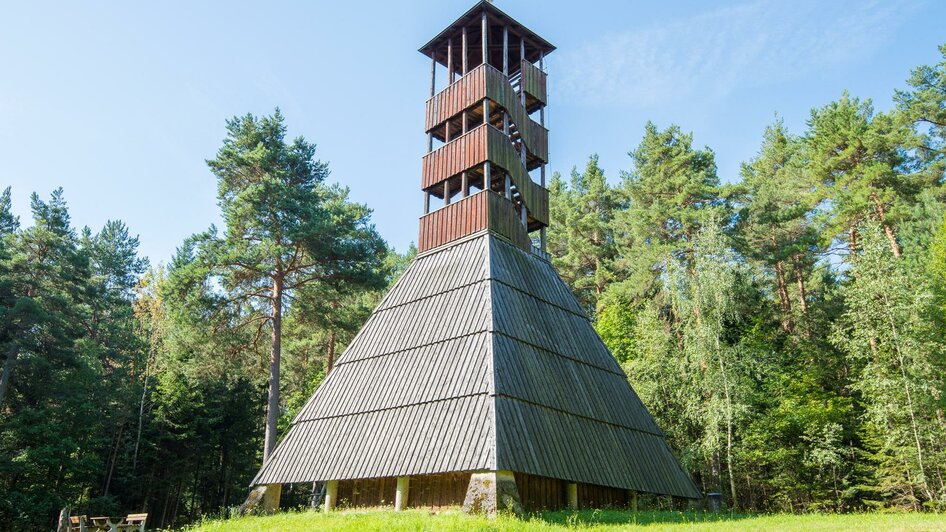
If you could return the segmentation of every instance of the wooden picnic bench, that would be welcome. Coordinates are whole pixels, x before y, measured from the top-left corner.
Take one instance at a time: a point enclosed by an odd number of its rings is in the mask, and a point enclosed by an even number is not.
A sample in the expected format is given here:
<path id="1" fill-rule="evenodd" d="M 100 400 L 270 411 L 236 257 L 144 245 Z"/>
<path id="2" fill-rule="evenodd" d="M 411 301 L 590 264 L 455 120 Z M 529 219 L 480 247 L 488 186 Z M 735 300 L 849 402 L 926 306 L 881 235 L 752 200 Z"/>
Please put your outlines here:
<path id="1" fill-rule="evenodd" d="M 76 532 L 96 531 L 105 532 L 144 532 L 148 513 L 140 513 L 138 514 L 130 514 L 125 517 L 121 517 L 99 516 L 90 518 L 91 525 L 84 523 L 85 516 L 79 516 L 80 523 L 79 528 L 72 528 Z M 74 520 L 78 518 L 71 518 Z"/>

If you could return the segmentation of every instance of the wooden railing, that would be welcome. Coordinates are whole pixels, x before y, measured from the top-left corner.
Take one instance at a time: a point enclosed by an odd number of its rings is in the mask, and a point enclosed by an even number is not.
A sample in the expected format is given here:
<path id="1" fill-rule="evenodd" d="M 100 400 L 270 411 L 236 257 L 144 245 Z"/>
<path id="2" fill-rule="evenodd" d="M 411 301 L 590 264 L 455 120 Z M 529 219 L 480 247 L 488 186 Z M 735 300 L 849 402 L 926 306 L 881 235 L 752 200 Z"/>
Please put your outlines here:
<path id="1" fill-rule="evenodd" d="M 548 190 L 533 181 L 521 161 L 520 156 L 507 136 L 501 131 L 491 125 L 481 125 L 424 156 L 422 163 L 422 188 L 426 189 L 489 161 L 500 167 L 508 173 L 533 219 L 548 225 Z"/>
<path id="2" fill-rule="evenodd" d="M 505 135 L 497 129 L 490 126 L 488 130 L 488 154 L 490 161 L 501 167 L 509 173 L 512 182 L 516 187 L 532 217 L 547 226 L 549 222 L 549 191 L 533 181 L 521 162 L 519 154 Z"/>
<path id="3" fill-rule="evenodd" d="M 527 60 L 521 60 L 521 84 L 526 94 L 530 95 L 543 104 L 547 104 L 547 74 Z"/>
<path id="4" fill-rule="evenodd" d="M 479 126 L 456 138 L 450 142 L 425 155 L 422 160 L 422 189 L 426 189 L 445 180 L 449 179 L 465 171 L 484 163 L 488 159 L 487 130 L 488 126 Z"/>
<path id="5" fill-rule="evenodd" d="M 515 208 L 511 201 L 491 191 L 484 190 L 421 217 L 418 244 L 418 251 L 423 252 L 485 229 L 489 229 L 506 238 L 524 250 L 531 251 L 531 240 L 525 227 L 521 224 Z"/>
<path id="6" fill-rule="evenodd" d="M 431 131 L 441 126 L 447 121 L 454 118 L 460 113 L 487 98 L 497 103 L 509 113 L 510 119 L 516 126 L 529 152 L 543 161 L 548 161 L 548 130 L 530 118 L 518 94 L 501 71 L 488 64 L 481 64 L 428 100 L 426 107 L 426 131 Z M 531 79 L 530 83 L 544 87 L 545 82 L 544 73 L 532 66 L 535 72 L 523 77 L 524 84 L 527 76 Z M 527 60 L 524 64 L 532 65 Z"/>

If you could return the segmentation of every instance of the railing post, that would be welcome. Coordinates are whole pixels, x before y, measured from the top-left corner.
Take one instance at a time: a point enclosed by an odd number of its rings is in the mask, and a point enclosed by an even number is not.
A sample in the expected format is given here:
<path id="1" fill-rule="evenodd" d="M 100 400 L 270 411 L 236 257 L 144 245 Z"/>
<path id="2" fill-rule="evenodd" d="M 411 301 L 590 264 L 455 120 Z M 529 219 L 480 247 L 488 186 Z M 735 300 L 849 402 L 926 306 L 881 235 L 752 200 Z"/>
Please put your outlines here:
<path id="1" fill-rule="evenodd" d="M 461 193 L 463 198 L 466 198 L 469 194 L 469 190 L 468 175 L 466 171 L 463 171 L 461 175 Z"/>
<path id="2" fill-rule="evenodd" d="M 430 210 L 430 193 L 428 190 L 424 190 L 424 214 L 429 214 Z"/>
<path id="3" fill-rule="evenodd" d="M 445 180 L 447 181 L 444 181 L 443 193 L 444 197 L 444 205 L 446 206 L 450 204 L 450 191 L 449 180 Z"/>
<path id="4" fill-rule="evenodd" d="M 488 99 L 484 99 L 483 102 L 483 124 L 488 124 L 489 122 L 489 114 L 490 108 Z"/>
<path id="5" fill-rule="evenodd" d="M 511 179 L 508 173 L 505 173 L 505 179 L 504 190 L 506 198 L 512 200 L 511 183 Z"/>

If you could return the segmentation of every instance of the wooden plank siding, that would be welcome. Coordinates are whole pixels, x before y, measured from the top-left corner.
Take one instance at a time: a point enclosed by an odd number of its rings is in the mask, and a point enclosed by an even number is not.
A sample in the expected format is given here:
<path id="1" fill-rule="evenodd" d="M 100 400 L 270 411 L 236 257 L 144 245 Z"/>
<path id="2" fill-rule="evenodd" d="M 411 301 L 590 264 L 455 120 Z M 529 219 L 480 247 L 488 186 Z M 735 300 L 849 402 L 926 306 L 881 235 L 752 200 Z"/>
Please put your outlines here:
<path id="1" fill-rule="evenodd" d="M 455 178 L 463 172 L 489 162 L 493 163 L 509 173 L 511 179 L 522 197 L 531 218 L 545 225 L 549 223 L 549 193 L 547 189 L 534 182 L 522 164 L 517 151 L 503 132 L 490 125 L 481 125 L 447 144 L 424 156 L 422 164 L 422 189 L 436 187 L 448 179 Z M 462 200 L 435 212 L 451 208 Z M 422 217 L 421 236 L 424 233 Z M 442 242 L 452 241 L 452 237 Z"/>
<path id="2" fill-rule="evenodd" d="M 490 229 L 527 251 L 531 249 L 531 239 L 522 224 L 513 204 L 505 198 L 489 190 L 484 190 L 421 217 L 418 244 L 418 252 L 424 252 L 485 229 Z"/>
<path id="3" fill-rule="evenodd" d="M 424 508 L 434 511 L 446 509 L 452 507 L 462 506 L 472 474 L 468 472 L 459 472 L 446 474 L 415 476 L 411 477 L 408 500 L 408 508 Z"/>
<path id="4" fill-rule="evenodd" d="M 521 63 L 521 70 L 522 74 L 521 79 L 522 86 L 527 95 L 531 96 L 543 104 L 547 104 L 547 74 L 528 61 L 524 60 Z"/>
<path id="5" fill-rule="evenodd" d="M 482 64 L 441 91 L 426 102 L 426 131 L 430 132 L 443 126 L 446 121 L 451 120 L 464 111 L 475 107 L 485 98 L 492 100 L 508 112 L 511 120 L 518 128 L 529 152 L 541 161 L 548 162 L 548 130 L 537 122 L 531 119 L 522 104 L 519 96 L 502 72 L 489 64 Z M 534 85 L 544 85 L 544 73 L 533 66 L 533 70 L 541 74 L 541 80 L 533 80 Z"/>

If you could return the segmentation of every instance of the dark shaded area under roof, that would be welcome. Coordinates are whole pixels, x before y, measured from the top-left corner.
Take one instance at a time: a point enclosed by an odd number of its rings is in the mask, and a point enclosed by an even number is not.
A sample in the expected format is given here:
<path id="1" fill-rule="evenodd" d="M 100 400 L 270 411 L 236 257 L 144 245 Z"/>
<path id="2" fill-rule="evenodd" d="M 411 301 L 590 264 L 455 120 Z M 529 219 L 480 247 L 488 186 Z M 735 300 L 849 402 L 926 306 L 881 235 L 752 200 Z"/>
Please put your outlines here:
<path id="1" fill-rule="evenodd" d="M 480 26 L 482 13 L 486 12 L 490 27 L 488 47 L 491 52 L 502 49 L 502 26 L 508 27 L 510 38 L 510 47 L 518 50 L 519 38 L 526 40 L 526 59 L 536 64 L 542 55 L 547 55 L 555 50 L 555 46 L 489 2 L 485 0 L 479 2 L 418 50 L 429 58 L 437 51 L 436 61 L 443 66 L 447 66 L 445 54 L 441 50 L 446 48 L 448 40 L 453 39 L 454 47 L 460 44 L 461 33 L 464 26 L 468 27 L 468 47 L 479 52 L 481 44 Z"/>

